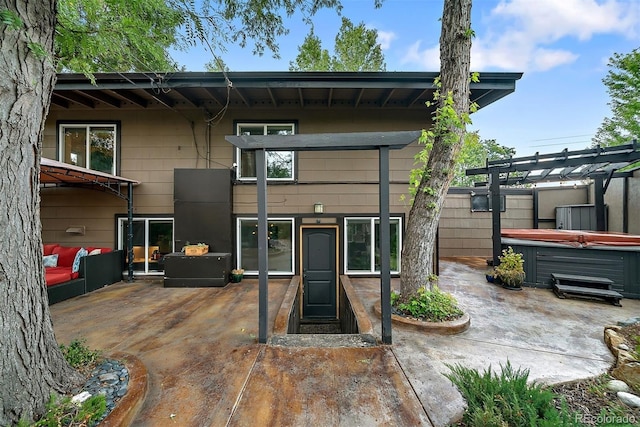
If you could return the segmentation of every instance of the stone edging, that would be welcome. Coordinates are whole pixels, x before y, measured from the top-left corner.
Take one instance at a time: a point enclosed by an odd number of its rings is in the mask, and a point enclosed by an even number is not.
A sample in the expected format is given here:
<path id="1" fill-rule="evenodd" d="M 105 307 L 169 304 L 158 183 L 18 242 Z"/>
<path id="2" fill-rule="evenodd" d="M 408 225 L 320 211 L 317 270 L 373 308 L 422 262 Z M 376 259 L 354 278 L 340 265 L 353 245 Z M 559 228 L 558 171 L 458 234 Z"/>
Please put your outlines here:
<path id="1" fill-rule="evenodd" d="M 610 374 L 615 378 L 623 381 L 632 387 L 640 387 L 640 361 L 635 359 L 629 350 L 631 348 L 622 335 L 617 333 L 623 328 L 617 325 L 608 325 L 604 327 L 604 341 L 616 359 L 614 367 Z"/>
<path id="2" fill-rule="evenodd" d="M 127 353 L 117 352 L 109 355 L 109 358 L 122 362 L 127 368 L 129 375 L 129 382 L 126 394 L 117 403 L 115 407 L 109 414 L 100 424 L 101 427 L 129 426 L 141 407 L 145 399 L 148 386 L 148 376 L 147 369 L 137 357 Z"/>
<path id="3" fill-rule="evenodd" d="M 467 330 L 470 326 L 470 318 L 469 314 L 465 312 L 461 318 L 452 321 L 434 322 L 427 322 L 403 317 L 398 315 L 392 314 L 391 318 L 393 323 L 404 325 L 419 331 L 435 333 L 445 335 L 452 335 L 461 333 Z M 376 315 L 381 315 L 381 304 L 379 300 L 374 306 L 373 309 Z"/>

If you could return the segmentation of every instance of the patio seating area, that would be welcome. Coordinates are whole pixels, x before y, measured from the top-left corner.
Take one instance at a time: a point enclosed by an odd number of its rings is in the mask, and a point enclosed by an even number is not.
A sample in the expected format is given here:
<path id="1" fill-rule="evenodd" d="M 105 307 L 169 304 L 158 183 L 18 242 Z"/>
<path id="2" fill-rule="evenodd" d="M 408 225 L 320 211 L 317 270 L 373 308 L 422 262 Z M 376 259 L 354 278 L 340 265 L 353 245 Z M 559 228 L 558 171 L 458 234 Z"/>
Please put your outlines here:
<path id="1" fill-rule="evenodd" d="M 181 425 L 254 425 L 257 418 L 267 425 L 366 425 L 375 424 L 443 426 L 460 415 L 464 406 L 461 396 L 442 374 L 449 371 L 445 364 L 462 363 L 469 367 L 483 369 L 510 361 L 512 365 L 530 369 L 530 378 L 545 382 L 558 382 L 587 377 L 604 372 L 614 360 L 602 339 L 604 325 L 636 316 L 640 309 L 640 300 L 624 300 L 622 307 L 582 300 L 558 299 L 550 289 L 528 288 L 514 293 L 485 281 L 483 259 L 441 260 L 440 287 L 454 294 L 465 311 L 471 315 L 471 327 L 461 334 L 444 336 L 422 333 L 393 324 L 393 345 L 368 348 L 301 348 L 257 344 L 258 322 L 258 280 L 246 280 L 220 288 L 163 288 L 161 281 L 124 282 L 53 305 L 51 309 L 56 337 L 65 344 L 76 338 L 86 338 L 88 346 L 110 352 L 124 352 L 136 356 L 148 370 L 149 388 L 144 402 L 133 423 L 140 426 L 160 425 L 173 421 Z M 380 321 L 374 317 L 372 307 L 379 299 L 379 279 L 351 277 L 352 283 L 368 311 L 376 333 L 380 334 Z M 271 325 L 285 293 L 289 279 L 269 280 L 269 321 Z"/>

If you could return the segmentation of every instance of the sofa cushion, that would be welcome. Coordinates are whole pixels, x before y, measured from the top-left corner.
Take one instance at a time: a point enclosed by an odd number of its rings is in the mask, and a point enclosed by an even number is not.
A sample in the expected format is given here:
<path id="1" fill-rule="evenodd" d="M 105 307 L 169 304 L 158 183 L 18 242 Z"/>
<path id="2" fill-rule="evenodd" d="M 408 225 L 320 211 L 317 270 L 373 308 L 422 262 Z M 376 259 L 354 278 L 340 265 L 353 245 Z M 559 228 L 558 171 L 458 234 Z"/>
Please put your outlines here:
<path id="1" fill-rule="evenodd" d="M 81 248 L 76 254 L 75 258 L 72 265 L 72 273 L 75 273 L 79 271 L 80 263 L 80 259 L 88 254 L 87 250 L 85 248 Z"/>
<path id="2" fill-rule="evenodd" d="M 53 271 L 57 268 L 47 269 L 45 275 L 46 285 L 51 286 L 66 282 L 72 280 L 72 274 L 68 268 L 55 271 Z"/>
<path id="3" fill-rule="evenodd" d="M 59 246 L 53 249 L 53 254 L 58 254 L 58 266 L 63 267 L 72 267 L 74 261 L 77 253 L 82 247 L 71 247 Z"/>
<path id="4" fill-rule="evenodd" d="M 49 255 L 53 254 L 53 249 L 61 245 L 55 243 L 53 244 L 44 244 L 43 247 L 43 255 Z"/>
<path id="5" fill-rule="evenodd" d="M 50 254 L 52 255 L 47 255 L 43 256 L 43 263 L 45 268 L 50 267 L 57 267 L 58 258 L 58 254 Z"/>
<path id="6" fill-rule="evenodd" d="M 102 253 L 102 249 L 100 248 L 87 248 L 88 254 L 89 255 L 97 255 Z"/>

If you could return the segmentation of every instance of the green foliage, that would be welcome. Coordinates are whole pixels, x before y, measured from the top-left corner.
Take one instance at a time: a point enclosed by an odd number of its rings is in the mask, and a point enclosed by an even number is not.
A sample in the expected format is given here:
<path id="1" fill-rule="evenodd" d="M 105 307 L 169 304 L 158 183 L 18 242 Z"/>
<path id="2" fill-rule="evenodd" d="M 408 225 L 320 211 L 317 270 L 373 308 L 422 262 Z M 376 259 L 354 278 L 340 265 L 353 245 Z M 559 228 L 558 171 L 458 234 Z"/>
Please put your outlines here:
<path id="1" fill-rule="evenodd" d="M 5 10 L 0 10 L 0 22 L 8 27 L 13 30 L 18 30 L 23 27 L 23 22 L 20 18 L 15 12 L 4 9 Z"/>
<path id="2" fill-rule="evenodd" d="M 298 47 L 298 55 L 295 60 L 290 62 L 289 71 L 385 71 L 386 67 L 381 47 L 377 40 L 377 29 L 367 29 L 363 21 L 356 26 L 347 18 L 342 17 L 342 26 L 335 38 L 334 56 L 330 55 L 328 50 L 322 48 L 321 40 L 315 34 L 312 28 L 301 46 Z"/>
<path id="3" fill-rule="evenodd" d="M 614 54 L 609 61 L 609 70 L 607 75 L 603 80 L 609 94 L 612 116 L 605 118 L 593 139 L 593 143 L 603 146 L 611 146 L 629 143 L 632 138 L 640 138 L 640 48 L 636 48 L 627 54 Z"/>
<path id="4" fill-rule="evenodd" d="M 537 384 L 528 384 L 529 370 L 514 369 L 508 360 L 499 374 L 493 372 L 490 367 L 482 373 L 459 364 L 455 365 L 447 365 L 451 372 L 445 375 L 458 389 L 466 401 L 468 406 L 463 416 L 463 420 L 466 424 L 478 427 L 487 426 L 524 426 L 546 426 L 550 427 L 571 426 L 579 426 L 576 416 L 569 411 L 564 404 L 561 411 L 556 409 L 553 402 L 554 394 Z"/>
<path id="5" fill-rule="evenodd" d="M 81 404 L 72 403 L 68 396 L 58 400 L 52 395 L 46 407 L 46 412 L 42 418 L 34 423 L 29 423 L 25 421 L 19 421 L 18 427 L 49 427 L 72 426 L 85 426 L 92 425 L 96 422 L 101 419 L 106 410 L 106 398 L 102 395 L 97 395 L 89 398 Z"/>
<path id="6" fill-rule="evenodd" d="M 459 144 L 463 147 L 468 145 L 475 146 L 478 140 L 478 134 L 464 132 L 466 125 L 471 124 L 470 114 L 478 109 L 477 103 L 472 103 L 468 112 L 458 114 L 455 108 L 453 95 L 450 91 L 445 97 L 440 93 L 441 80 L 438 76 L 434 81 L 436 88 L 433 102 L 429 101 L 425 104 L 429 107 L 437 103 L 438 107 L 434 110 L 432 127 L 427 130 L 423 130 L 418 142 L 425 147 L 414 156 L 414 164 L 418 167 L 411 169 L 409 177 L 409 192 L 413 199 L 422 181 L 429 179 L 430 172 L 427 168 L 428 161 L 435 141 L 439 139 L 442 143 L 449 146 Z M 472 73 L 470 80 L 474 82 L 479 81 L 478 73 Z M 429 205 L 429 209 L 436 209 L 437 205 Z M 462 140 L 459 132 L 454 130 L 462 130 Z M 431 190 L 432 195 L 437 192 Z"/>
<path id="7" fill-rule="evenodd" d="M 55 45 L 55 52 L 59 62 L 58 70 L 79 72 L 89 75 L 96 72 L 157 71 L 161 72 L 174 71 L 178 68 L 169 55 L 168 48 L 180 47 L 179 27 L 185 24 L 187 17 L 184 11 L 174 2 L 162 0 L 61 0 L 58 5 Z"/>
<path id="8" fill-rule="evenodd" d="M 525 278 L 523 254 L 514 252 L 512 247 L 510 245 L 508 248 L 502 250 L 502 255 L 498 257 L 500 262 L 498 266 L 494 267 L 494 274 L 496 278 L 500 279 L 501 283 L 510 286 L 521 286 Z"/>
<path id="9" fill-rule="evenodd" d="M 329 8 L 340 11 L 342 7 L 339 0 L 319 0 L 312 2 L 304 0 L 272 0 L 268 1 L 240 0 L 200 1 L 186 0 L 59 0 L 58 5 L 55 51 L 59 71 L 81 72 L 90 77 L 94 72 L 173 72 L 180 68 L 170 56 L 170 49 L 184 50 L 197 45 L 203 46 L 216 57 L 230 45 L 246 47 L 251 40 L 254 44 L 253 54 L 263 55 L 266 48 L 272 51 L 274 57 L 279 57 L 277 39 L 288 33 L 283 20 L 299 13 L 306 23 L 310 23 L 310 17 L 322 9 Z M 378 8 L 380 1 L 374 1 Z"/>
<path id="10" fill-rule="evenodd" d="M 392 306 L 398 311 L 406 315 L 427 321 L 438 322 L 457 319 L 463 314 L 455 298 L 450 294 L 441 291 L 437 285 L 433 285 L 431 290 L 427 290 L 425 286 L 418 289 L 417 294 L 405 299 L 401 297 L 398 293 L 392 291 L 391 298 Z M 430 276 L 430 282 L 436 281 Z"/>
<path id="11" fill-rule="evenodd" d="M 85 339 L 75 339 L 67 346 L 60 344 L 60 349 L 67 362 L 76 369 L 85 366 L 90 366 L 96 363 L 101 357 L 101 352 L 97 350 L 91 350 L 85 345 L 86 341 Z"/>
<path id="12" fill-rule="evenodd" d="M 485 167 L 486 161 L 509 158 L 516 154 L 515 148 L 503 146 L 497 143 L 495 139 L 484 140 L 480 140 L 477 133 L 468 133 L 457 159 L 455 169 L 454 177 L 452 183 L 453 186 L 466 187 L 473 187 L 475 182 L 486 180 L 486 176 L 481 175 L 475 176 L 465 176 L 465 170 L 472 168 Z"/>

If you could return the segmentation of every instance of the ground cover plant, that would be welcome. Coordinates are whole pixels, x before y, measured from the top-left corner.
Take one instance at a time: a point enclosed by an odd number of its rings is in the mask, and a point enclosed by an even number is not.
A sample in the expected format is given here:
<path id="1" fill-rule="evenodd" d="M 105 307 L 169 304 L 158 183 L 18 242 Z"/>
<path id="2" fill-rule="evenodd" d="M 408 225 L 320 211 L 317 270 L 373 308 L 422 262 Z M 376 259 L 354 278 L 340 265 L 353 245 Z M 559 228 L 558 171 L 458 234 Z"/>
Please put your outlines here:
<path id="1" fill-rule="evenodd" d="M 393 310 L 398 314 L 404 316 L 431 322 L 439 322 L 453 320 L 459 318 L 463 315 L 463 311 L 458 307 L 457 301 L 453 295 L 441 291 L 437 285 L 433 285 L 430 290 L 425 287 L 419 288 L 416 294 L 411 296 L 405 300 L 399 293 L 393 291 L 391 295 L 391 302 Z"/>
<path id="2" fill-rule="evenodd" d="M 80 404 L 72 402 L 72 396 L 60 396 L 52 395 L 46 407 L 46 412 L 39 420 L 34 423 L 22 421 L 17 425 L 21 427 L 83 427 L 95 425 L 102 417 L 106 410 L 106 401 L 105 396 L 101 395 L 92 396 Z M 103 359 L 100 351 L 88 349 L 84 340 L 75 339 L 67 346 L 60 344 L 60 349 L 67 362 L 85 377 L 89 376 L 91 372 Z"/>

